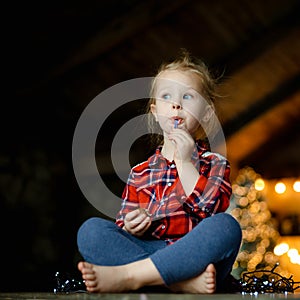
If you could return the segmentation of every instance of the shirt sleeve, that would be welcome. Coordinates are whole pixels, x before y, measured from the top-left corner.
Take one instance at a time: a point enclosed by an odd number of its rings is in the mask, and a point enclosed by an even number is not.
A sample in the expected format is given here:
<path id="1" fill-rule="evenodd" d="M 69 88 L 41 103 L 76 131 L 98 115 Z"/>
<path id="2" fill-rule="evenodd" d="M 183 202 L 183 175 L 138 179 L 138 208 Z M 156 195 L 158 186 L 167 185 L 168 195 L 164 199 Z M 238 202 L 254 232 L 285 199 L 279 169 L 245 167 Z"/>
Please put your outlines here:
<path id="1" fill-rule="evenodd" d="M 206 158 L 206 163 L 200 170 L 200 176 L 193 191 L 185 200 L 183 204 L 183 207 L 186 212 L 192 215 L 196 215 L 198 218 L 203 219 L 219 212 L 224 212 L 229 207 L 232 190 L 230 180 L 230 166 L 228 161 L 221 155 L 211 153 Z"/>
<path id="2" fill-rule="evenodd" d="M 121 208 L 116 217 L 116 222 L 115 220 L 116 225 L 117 225 L 122 228 L 124 225 L 124 219 L 127 213 L 128 213 L 138 208 L 139 206 L 138 202 L 138 198 L 136 188 L 134 184 L 134 173 L 131 171 L 128 178 L 127 183 L 123 191 L 122 196 L 123 201 L 122 202 Z"/>

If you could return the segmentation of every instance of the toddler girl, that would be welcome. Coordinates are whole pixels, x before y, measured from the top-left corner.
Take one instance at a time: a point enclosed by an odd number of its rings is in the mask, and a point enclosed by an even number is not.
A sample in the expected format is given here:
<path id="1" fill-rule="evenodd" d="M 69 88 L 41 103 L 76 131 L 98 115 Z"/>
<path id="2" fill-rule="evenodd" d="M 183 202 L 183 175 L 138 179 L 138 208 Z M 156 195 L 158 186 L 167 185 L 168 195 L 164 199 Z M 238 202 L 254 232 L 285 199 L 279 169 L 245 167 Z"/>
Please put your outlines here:
<path id="1" fill-rule="evenodd" d="M 220 154 L 211 152 L 207 141 L 215 134 L 216 128 L 214 105 L 215 96 L 214 83 L 206 66 L 201 62 L 184 53 L 181 57 L 170 63 L 162 65 L 153 81 L 148 108 L 151 128 L 156 124 L 161 128 L 162 135 L 155 135 L 158 139 L 156 152 L 145 161 L 132 168 L 122 196 L 123 201 L 115 222 L 99 218 L 92 218 L 83 223 L 78 233 L 78 244 L 79 250 L 84 259 L 78 266 L 89 292 L 121 292 L 135 290 L 147 286 L 163 286 L 174 292 L 195 293 L 211 293 L 222 290 L 222 283 L 230 273 L 241 243 L 241 228 L 233 217 L 225 212 L 229 205 L 231 193 L 229 162 Z"/>

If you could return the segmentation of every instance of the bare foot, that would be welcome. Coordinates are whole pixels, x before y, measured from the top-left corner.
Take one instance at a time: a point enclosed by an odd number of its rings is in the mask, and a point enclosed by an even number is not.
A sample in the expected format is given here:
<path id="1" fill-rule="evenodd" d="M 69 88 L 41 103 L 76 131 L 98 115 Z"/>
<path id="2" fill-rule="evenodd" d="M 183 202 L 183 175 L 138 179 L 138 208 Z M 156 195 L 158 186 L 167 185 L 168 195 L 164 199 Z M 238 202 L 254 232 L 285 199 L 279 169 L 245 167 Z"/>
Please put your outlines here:
<path id="1" fill-rule="evenodd" d="M 163 285 L 163 280 L 150 258 L 146 258 L 146 259 L 119 266 L 100 266 L 85 262 L 78 262 L 78 269 L 82 272 L 82 277 L 85 281 L 85 284 L 89 292 L 97 293 L 104 292 L 123 292 L 137 289 L 144 286 L 155 285 Z"/>
<path id="2" fill-rule="evenodd" d="M 130 281 L 124 268 L 120 267 L 112 267 L 100 266 L 92 264 L 85 262 L 78 262 L 78 270 L 82 272 L 82 277 L 85 281 L 85 284 L 88 292 L 96 293 L 105 292 L 121 292 L 125 291 L 130 290 Z"/>
<path id="3" fill-rule="evenodd" d="M 204 272 L 199 275 L 199 276 L 174 284 L 169 287 L 172 291 L 177 292 L 189 293 L 198 294 L 211 294 L 215 292 L 216 288 L 216 270 L 213 264 L 209 264 Z"/>

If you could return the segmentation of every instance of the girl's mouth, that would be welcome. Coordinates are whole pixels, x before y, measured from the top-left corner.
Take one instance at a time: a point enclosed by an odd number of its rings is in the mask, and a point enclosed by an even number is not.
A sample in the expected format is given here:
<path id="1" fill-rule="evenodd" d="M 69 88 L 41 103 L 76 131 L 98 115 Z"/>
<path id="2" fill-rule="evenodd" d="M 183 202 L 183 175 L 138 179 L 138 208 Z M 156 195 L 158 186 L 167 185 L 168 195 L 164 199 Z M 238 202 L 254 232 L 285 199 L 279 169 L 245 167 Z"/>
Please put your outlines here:
<path id="1" fill-rule="evenodd" d="M 173 117 L 174 127 L 174 128 L 178 128 L 178 124 L 179 125 L 182 123 L 183 119 L 181 118 L 175 117 L 174 119 Z"/>

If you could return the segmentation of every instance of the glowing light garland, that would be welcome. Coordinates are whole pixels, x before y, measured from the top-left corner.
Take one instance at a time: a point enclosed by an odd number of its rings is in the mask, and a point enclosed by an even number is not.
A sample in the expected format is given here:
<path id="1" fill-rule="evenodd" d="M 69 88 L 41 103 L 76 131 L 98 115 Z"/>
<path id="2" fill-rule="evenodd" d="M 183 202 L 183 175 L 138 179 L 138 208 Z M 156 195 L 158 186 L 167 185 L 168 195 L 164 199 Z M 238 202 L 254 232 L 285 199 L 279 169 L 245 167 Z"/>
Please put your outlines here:
<path id="1" fill-rule="evenodd" d="M 300 283 L 300 282 L 294 282 L 291 275 L 289 278 L 287 278 L 273 271 L 277 268 L 279 264 L 278 263 L 270 270 L 260 270 L 244 273 L 240 282 L 240 288 L 242 294 L 253 294 L 276 293 L 293 293 L 296 289 L 300 288 L 300 286 L 294 286 Z"/>
<path id="2" fill-rule="evenodd" d="M 74 279 L 70 274 L 66 273 L 56 272 L 54 278 L 55 282 L 55 286 L 53 290 L 54 294 L 63 294 L 80 293 L 84 293 L 86 292 L 86 288 L 84 282 L 84 280 L 80 279 Z"/>

